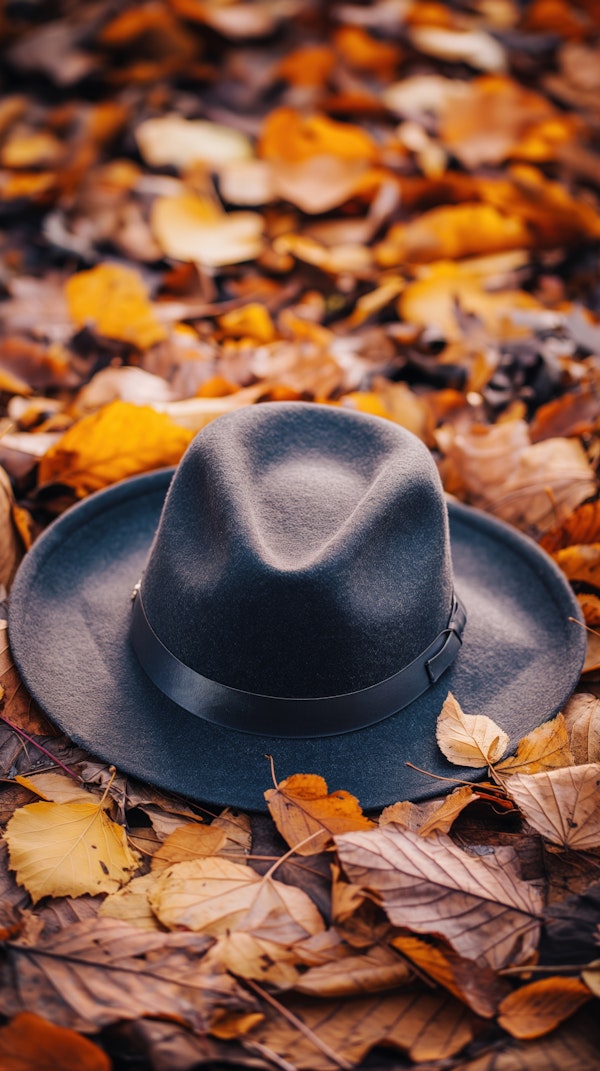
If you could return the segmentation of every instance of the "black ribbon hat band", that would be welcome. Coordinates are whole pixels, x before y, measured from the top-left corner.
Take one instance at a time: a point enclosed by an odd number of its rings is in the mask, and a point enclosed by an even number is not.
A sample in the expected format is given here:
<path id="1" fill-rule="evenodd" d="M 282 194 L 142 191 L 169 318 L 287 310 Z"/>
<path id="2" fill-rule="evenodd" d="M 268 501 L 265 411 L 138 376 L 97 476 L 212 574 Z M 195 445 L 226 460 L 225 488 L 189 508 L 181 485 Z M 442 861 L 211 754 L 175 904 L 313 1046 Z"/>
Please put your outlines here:
<path id="1" fill-rule="evenodd" d="M 142 668 L 163 694 L 190 713 L 221 726 L 254 734 L 290 737 L 316 737 L 339 734 L 368 727 L 405 708 L 432 686 L 453 662 L 461 645 L 466 619 L 465 610 L 455 594 L 448 624 L 416 659 L 392 676 L 366 688 L 345 694 L 315 698 L 298 698 L 267 696 L 236 689 L 205 677 L 179 660 L 161 641 L 148 622 L 139 584 L 134 588 L 130 640 Z"/>

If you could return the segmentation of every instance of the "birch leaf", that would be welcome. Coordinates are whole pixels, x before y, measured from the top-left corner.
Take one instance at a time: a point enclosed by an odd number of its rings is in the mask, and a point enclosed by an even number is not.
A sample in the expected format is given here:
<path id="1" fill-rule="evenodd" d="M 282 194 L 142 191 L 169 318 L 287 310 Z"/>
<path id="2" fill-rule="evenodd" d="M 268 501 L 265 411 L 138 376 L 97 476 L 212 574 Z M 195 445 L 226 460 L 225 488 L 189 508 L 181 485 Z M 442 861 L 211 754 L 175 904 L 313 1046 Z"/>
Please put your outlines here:
<path id="1" fill-rule="evenodd" d="M 461 956 L 498 969 L 509 962 L 522 963 L 537 946 L 542 899 L 540 891 L 532 884 L 521 880 L 514 849 L 499 848 L 493 856 L 477 857 L 462 851 L 445 835 L 425 839 L 407 830 L 397 830 L 387 827 L 368 833 L 349 833 L 335 839 L 343 869 L 351 882 L 369 890 L 382 906 L 391 922 L 419 933 L 442 935 Z"/>
<path id="2" fill-rule="evenodd" d="M 576 693 L 567 703 L 564 710 L 564 717 L 566 726 L 570 739 L 570 745 L 575 763 L 579 765 L 600 762 L 600 700 L 595 695 L 586 693 Z"/>
<path id="3" fill-rule="evenodd" d="M 17 881 L 26 887 L 35 903 L 45 896 L 78 896 L 86 893 L 113 892 L 128 881 L 140 862 L 140 856 L 129 849 L 124 829 L 112 821 L 98 802 L 76 802 L 64 803 L 40 802 L 27 805 L 17 810 L 7 825 L 5 836 L 9 847 L 11 869 L 16 871 Z"/>
<path id="4" fill-rule="evenodd" d="M 587 986 L 576 978 L 556 976 L 537 980 L 516 990 L 506 997 L 500 1006 L 498 1020 L 499 1025 L 514 1037 L 521 1039 L 534 1039 L 548 1033 L 573 1014 L 585 1003 L 592 998 L 592 994 Z"/>
<path id="5" fill-rule="evenodd" d="M 502 757 L 508 745 L 509 739 L 506 733 L 491 719 L 486 716 L 465 714 L 453 694 L 449 692 L 437 721 L 436 734 L 438 745 L 448 760 L 457 765 L 483 768 L 497 761 Z"/>
<path id="6" fill-rule="evenodd" d="M 565 848 L 586 851 L 600 846 L 600 763 L 590 763 L 582 766 L 574 766 L 547 772 L 530 775 L 515 774 L 508 781 L 506 787 L 509 794 L 517 804 L 528 823 L 548 840 Z"/>
<path id="7" fill-rule="evenodd" d="M 496 765 L 495 769 L 498 773 L 511 775 L 519 773 L 527 775 L 573 765 L 574 759 L 569 744 L 569 736 L 563 715 L 559 714 L 552 721 L 543 723 L 520 741 L 515 754 Z"/>
<path id="8" fill-rule="evenodd" d="M 357 799 L 345 790 L 338 790 L 329 794 L 327 784 L 323 778 L 314 774 L 296 774 L 281 781 L 275 789 L 268 790 L 264 794 L 272 817 L 279 831 L 289 845 L 302 855 L 311 855 L 322 851 L 330 842 L 333 835 L 351 830 L 375 828 L 375 823 L 364 816 Z M 300 844 L 311 836 L 309 843 Z"/>

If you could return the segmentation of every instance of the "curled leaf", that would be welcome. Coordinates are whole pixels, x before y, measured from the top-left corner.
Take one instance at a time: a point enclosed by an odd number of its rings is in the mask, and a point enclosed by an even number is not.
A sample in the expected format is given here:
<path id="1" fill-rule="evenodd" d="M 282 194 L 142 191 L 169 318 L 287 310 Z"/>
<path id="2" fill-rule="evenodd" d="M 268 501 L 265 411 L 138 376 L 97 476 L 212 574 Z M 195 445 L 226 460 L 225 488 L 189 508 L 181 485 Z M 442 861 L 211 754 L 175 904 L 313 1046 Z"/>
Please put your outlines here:
<path id="1" fill-rule="evenodd" d="M 481 768 L 492 764 L 502 757 L 508 745 L 509 739 L 506 733 L 491 719 L 486 716 L 465 714 L 454 696 L 449 692 L 440 713 L 436 727 L 436 737 L 438 745 L 448 760 L 457 765 Z"/>

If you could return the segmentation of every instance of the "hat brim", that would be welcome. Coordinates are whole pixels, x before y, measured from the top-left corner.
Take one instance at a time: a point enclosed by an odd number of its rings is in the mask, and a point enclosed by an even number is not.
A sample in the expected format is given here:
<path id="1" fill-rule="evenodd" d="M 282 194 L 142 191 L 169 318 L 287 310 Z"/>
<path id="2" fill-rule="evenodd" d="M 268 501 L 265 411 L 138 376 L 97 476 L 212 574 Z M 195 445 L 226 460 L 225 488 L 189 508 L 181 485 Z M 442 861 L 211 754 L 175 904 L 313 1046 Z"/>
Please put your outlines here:
<path id="1" fill-rule="evenodd" d="M 9 606 L 9 634 L 13 656 L 25 684 L 40 706 L 76 743 L 135 777 L 200 801 L 258 811 L 266 809 L 263 793 L 272 785 L 266 755 L 272 755 L 279 780 L 294 773 L 319 773 L 332 789 L 345 788 L 358 797 L 364 809 L 375 809 L 402 799 L 421 800 L 440 792 L 440 783 L 413 768 L 452 778 L 476 780 L 483 771 L 451 765 L 436 746 L 435 724 L 447 693 L 452 690 L 466 713 L 488 715 L 510 736 L 510 746 L 558 711 L 579 680 L 586 647 L 579 608 L 562 574 L 533 542 L 501 522 L 459 503 L 448 502 L 456 590 L 468 613 L 463 645 L 453 665 L 431 689 L 403 710 L 365 729 L 335 736 L 307 739 L 259 736 L 220 727 L 186 712 L 169 700 L 148 680 L 128 642 L 132 589 L 142 574 L 173 470 L 162 470 L 115 485 L 75 506 L 50 526 L 29 551 L 14 581 Z"/>

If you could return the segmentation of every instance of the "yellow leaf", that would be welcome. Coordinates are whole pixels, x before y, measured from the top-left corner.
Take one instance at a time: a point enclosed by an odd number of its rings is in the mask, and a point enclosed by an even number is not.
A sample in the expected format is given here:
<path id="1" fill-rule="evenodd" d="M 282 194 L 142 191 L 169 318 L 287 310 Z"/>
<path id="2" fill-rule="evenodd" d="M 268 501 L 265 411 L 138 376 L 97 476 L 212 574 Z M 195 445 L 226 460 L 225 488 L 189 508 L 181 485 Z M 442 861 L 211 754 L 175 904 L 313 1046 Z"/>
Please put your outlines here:
<path id="1" fill-rule="evenodd" d="M 335 834 L 356 830 L 375 828 L 375 823 L 364 816 L 357 799 L 344 789 L 328 794 L 328 787 L 323 778 L 313 774 L 296 774 L 280 782 L 277 787 L 264 793 L 272 817 L 279 831 L 289 845 L 302 855 L 311 855 L 323 850 L 328 845 Z M 300 844 L 309 837 L 313 837 L 307 844 Z"/>
<path id="2" fill-rule="evenodd" d="M 573 765 L 574 761 L 569 742 L 569 736 L 563 715 L 559 714 L 556 718 L 539 726 L 519 742 L 516 753 L 494 767 L 499 774 L 532 774 L 552 769 Z"/>
<path id="3" fill-rule="evenodd" d="M 594 502 L 582 504 L 568 516 L 562 524 L 545 533 L 539 544 L 550 553 L 554 554 L 558 551 L 575 544 L 591 544 L 600 542 L 600 499 L 596 499 Z M 564 395 L 565 399 L 570 396 Z"/>
<path id="4" fill-rule="evenodd" d="M 253 302 L 236 309 L 232 310 L 222 315 L 219 319 L 220 328 L 227 336 L 250 338 L 260 343 L 272 342 L 275 337 L 275 329 L 269 313 L 263 304 Z"/>
<path id="5" fill-rule="evenodd" d="M 156 318 L 141 278 L 135 270 L 116 264 L 101 264 L 89 270 L 77 273 L 69 278 L 65 287 L 65 294 L 71 317 L 78 328 L 90 325 L 101 335 L 133 344 L 142 350 L 152 346 L 166 338 L 166 331 Z"/>
<path id="6" fill-rule="evenodd" d="M 214 964 L 219 969 L 225 968 L 235 976 L 254 980 L 281 988 L 291 988 L 298 978 L 298 972 L 294 964 L 296 957 L 295 951 L 296 945 L 288 945 L 262 938 L 241 929 L 220 936 L 204 961 L 207 968 Z"/>
<path id="7" fill-rule="evenodd" d="M 93 798 L 87 790 L 76 780 L 54 771 L 44 773 L 34 774 L 27 776 L 16 775 L 14 780 L 45 800 L 59 803 L 78 802 L 93 803 Z"/>
<path id="8" fill-rule="evenodd" d="M 152 408 L 119 401 L 115 401 L 98 412 L 80 420 L 59 439 L 41 459 L 39 470 L 39 484 L 59 482 L 74 488 L 79 496 L 83 496 L 124 478 L 157 468 L 176 465 L 193 437 L 193 433 L 177 425 L 164 414 L 158 413 Z"/>
<path id="9" fill-rule="evenodd" d="M 282 107 L 271 111 L 265 120 L 258 147 L 259 155 L 265 159 L 297 164 L 312 157 L 331 154 L 347 162 L 356 161 L 373 161 L 377 154 L 376 144 L 366 132 L 357 126 L 332 120 L 321 114 L 306 116 L 291 108 Z"/>
<path id="10" fill-rule="evenodd" d="M 181 826 L 168 836 L 161 846 L 153 855 L 151 865 L 153 871 L 160 871 L 165 869 L 173 864 L 207 856 L 218 855 L 221 848 L 226 844 L 226 835 L 224 830 L 210 826 L 203 826 L 191 823 Z"/>
<path id="11" fill-rule="evenodd" d="M 537 980 L 516 990 L 506 997 L 500 1006 L 498 1020 L 499 1025 L 514 1037 L 521 1039 L 530 1039 L 540 1037 L 554 1029 L 586 1002 L 592 998 L 592 994 L 587 986 L 576 978 L 562 977 L 558 976 Z"/>
<path id="12" fill-rule="evenodd" d="M 559 550 L 553 555 L 554 559 L 569 580 L 584 582 L 596 587 L 600 587 L 600 542 L 570 546 Z"/>
<path id="13" fill-rule="evenodd" d="M 205 198 L 187 192 L 181 195 L 159 197 L 154 202 L 151 215 L 151 224 L 154 235 L 164 254 L 179 260 L 194 262 L 211 267 L 240 263 L 257 257 L 262 249 L 263 218 L 256 213 L 247 211 L 243 212 L 221 213 Z"/>
<path id="14" fill-rule="evenodd" d="M 454 696 L 450 692 L 445 701 L 437 721 L 436 734 L 438 745 L 448 760 L 454 764 L 482 768 L 499 760 L 506 750 L 509 740 L 507 734 L 491 719 L 485 716 L 465 714 Z"/>
<path id="15" fill-rule="evenodd" d="M 490 204 L 466 203 L 457 205 L 441 206 L 428 210 L 409 222 L 393 224 L 385 238 L 376 248 L 376 260 L 382 268 L 391 267 L 404 263 L 426 263 L 438 260 L 459 258 L 531 247 L 532 242 L 529 229 L 523 221 L 515 215 L 509 215 Z"/>
<path id="16" fill-rule="evenodd" d="M 154 874 L 146 874 L 131 880 L 121 889 L 109 895 L 102 903 L 98 913 L 99 917 L 115 918 L 123 920 L 142 929 L 149 930 L 160 930 L 161 928 L 155 914 L 151 910 L 148 895 L 156 880 Z"/>
<path id="17" fill-rule="evenodd" d="M 77 896 L 115 891 L 130 879 L 132 873 L 138 868 L 140 857 L 128 848 L 124 829 L 110 820 L 100 804 L 39 802 L 27 805 L 17 810 L 7 825 L 5 836 L 9 847 L 11 869 L 15 870 L 18 883 L 26 887 L 35 903 L 45 896 Z"/>
<path id="18" fill-rule="evenodd" d="M 600 846 L 600 763 L 591 763 L 581 766 L 573 766 L 544 773 L 528 775 L 517 774 L 508 779 L 505 789 L 517 804 L 528 823 L 548 840 L 565 848 L 586 851 Z"/>
<path id="19" fill-rule="evenodd" d="M 588 593 L 581 593 L 577 595 L 577 600 L 581 608 L 586 624 L 595 628 L 600 625 L 600 596 L 595 595 Z"/>

